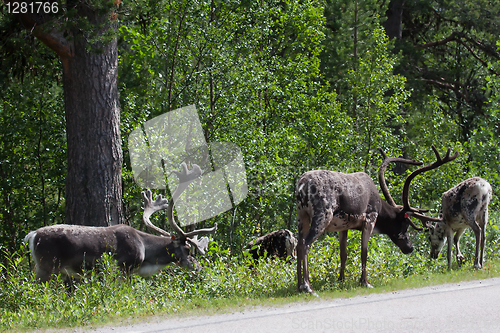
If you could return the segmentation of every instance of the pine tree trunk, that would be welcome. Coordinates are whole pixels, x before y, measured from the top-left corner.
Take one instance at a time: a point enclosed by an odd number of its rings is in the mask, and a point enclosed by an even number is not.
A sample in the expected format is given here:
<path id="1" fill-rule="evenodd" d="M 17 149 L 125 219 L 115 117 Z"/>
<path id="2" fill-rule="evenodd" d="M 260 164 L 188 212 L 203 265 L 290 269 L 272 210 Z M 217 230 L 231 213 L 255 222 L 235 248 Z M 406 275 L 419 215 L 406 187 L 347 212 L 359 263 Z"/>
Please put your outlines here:
<path id="1" fill-rule="evenodd" d="M 74 41 L 74 56 L 63 60 L 63 79 L 66 117 L 68 165 L 66 184 L 66 222 L 70 224 L 104 226 L 122 223 L 122 189 L 121 185 L 122 157 L 120 130 L 120 111 L 117 86 L 118 56 L 116 39 L 107 45 L 102 46 L 102 52 L 93 50 L 87 51 L 84 37 Z"/>
<path id="2" fill-rule="evenodd" d="M 63 66 L 63 83 L 66 119 L 67 151 L 67 170 L 65 200 L 66 210 L 66 224 L 105 226 L 122 223 L 123 214 L 122 201 L 122 156 L 120 132 L 120 112 L 117 83 L 118 65 L 116 9 L 120 2 L 111 5 L 107 3 L 89 3 L 85 1 L 68 0 L 65 7 L 76 9 L 77 16 L 66 18 L 67 25 L 58 25 L 49 14 L 35 14 L 27 13 L 18 15 L 25 27 L 59 56 Z M 101 6 L 96 9 L 93 5 Z"/>

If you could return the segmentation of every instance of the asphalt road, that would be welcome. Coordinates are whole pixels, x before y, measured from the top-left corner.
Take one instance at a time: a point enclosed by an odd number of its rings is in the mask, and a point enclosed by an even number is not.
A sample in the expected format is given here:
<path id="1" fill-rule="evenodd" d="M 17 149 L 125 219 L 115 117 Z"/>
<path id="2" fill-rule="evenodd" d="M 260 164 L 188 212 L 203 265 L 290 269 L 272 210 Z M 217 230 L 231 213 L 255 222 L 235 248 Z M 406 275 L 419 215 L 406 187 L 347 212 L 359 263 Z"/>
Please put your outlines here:
<path id="1" fill-rule="evenodd" d="M 207 333 L 212 332 L 222 333 L 281 332 L 411 332 L 500 332 L 500 277 L 490 279 L 464 282 L 385 293 L 341 299 L 311 301 L 306 303 L 295 303 L 281 308 L 263 308 L 242 312 L 209 316 L 162 320 L 157 318 L 155 322 L 141 323 L 130 326 L 88 330 L 83 332 L 116 333 L 197 332 Z"/>

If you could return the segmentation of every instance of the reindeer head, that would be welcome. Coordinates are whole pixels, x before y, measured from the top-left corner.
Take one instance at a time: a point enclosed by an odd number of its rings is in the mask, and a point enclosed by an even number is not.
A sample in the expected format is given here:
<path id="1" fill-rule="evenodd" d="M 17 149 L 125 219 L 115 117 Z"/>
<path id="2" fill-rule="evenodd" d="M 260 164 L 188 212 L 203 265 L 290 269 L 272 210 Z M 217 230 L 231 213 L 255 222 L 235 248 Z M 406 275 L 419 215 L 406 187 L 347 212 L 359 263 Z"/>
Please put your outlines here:
<path id="1" fill-rule="evenodd" d="M 442 220 L 433 225 L 429 223 L 427 226 L 429 232 L 428 236 L 431 247 L 430 254 L 431 259 L 437 259 L 441 251 L 445 244 L 446 237 L 445 224 Z"/>
<path id="2" fill-rule="evenodd" d="M 190 270 L 200 271 L 201 267 L 195 258 L 191 254 L 191 247 L 189 243 L 184 240 L 180 239 L 176 239 L 174 235 L 172 242 L 172 246 L 168 247 L 177 261 L 178 266 L 184 267 Z"/>
<path id="3" fill-rule="evenodd" d="M 407 254 L 413 252 L 413 247 L 408 232 L 408 227 L 412 226 L 415 230 L 420 231 L 425 230 L 421 227 L 416 226 L 410 217 L 415 217 L 422 221 L 423 224 L 430 229 L 430 221 L 439 222 L 443 220 L 441 218 L 437 219 L 424 215 L 428 210 L 414 208 L 410 206 L 409 199 L 409 189 L 411 181 L 419 174 L 431 170 L 435 169 L 444 164 L 453 160 L 458 156 L 458 151 L 451 157 L 449 148 L 446 155 L 443 159 L 433 144 L 432 149 L 436 156 L 436 161 L 426 166 L 420 168 L 412 172 L 407 178 L 403 187 L 403 191 L 402 196 L 403 206 L 397 205 L 390 194 L 384 176 L 385 170 L 389 163 L 393 162 L 397 162 L 416 165 L 421 165 L 421 162 L 400 158 L 388 157 L 380 147 L 378 148 L 382 155 L 383 161 L 378 173 L 380 186 L 388 204 L 392 207 L 392 209 L 386 208 L 386 214 L 393 215 L 392 221 L 398 221 L 398 223 L 382 225 L 381 227 L 385 229 L 384 231 L 396 245 L 400 248 L 403 253 Z"/>
<path id="4" fill-rule="evenodd" d="M 173 207 L 175 202 L 192 181 L 202 175 L 202 170 L 198 165 L 194 164 L 192 169 L 188 170 L 187 165 L 183 162 L 181 165 L 182 171 L 173 171 L 179 177 L 179 183 L 170 200 L 164 199 L 160 194 L 154 202 L 152 196 L 150 189 L 142 193 L 145 205 L 143 216 L 143 221 L 148 228 L 159 233 L 163 236 L 171 238 L 171 241 L 167 247 L 177 261 L 180 266 L 195 270 L 199 270 L 200 266 L 194 257 L 190 253 L 192 245 L 202 254 L 204 254 L 209 241 L 208 237 L 197 238 L 198 236 L 213 233 L 217 230 L 217 224 L 212 228 L 194 230 L 186 234 L 176 223 L 173 216 Z M 169 223 L 174 231 L 173 235 L 158 227 L 152 224 L 149 218 L 153 212 L 164 209 L 167 209 L 167 215 Z"/>
<path id="5" fill-rule="evenodd" d="M 401 223 L 395 223 L 387 225 L 383 230 L 388 236 L 395 245 L 398 246 L 403 253 L 406 254 L 413 252 L 413 247 L 411 239 L 408 232 L 409 227 L 413 224 L 409 216 L 410 215 L 402 210 L 397 212 L 394 221 L 401 221 Z"/>

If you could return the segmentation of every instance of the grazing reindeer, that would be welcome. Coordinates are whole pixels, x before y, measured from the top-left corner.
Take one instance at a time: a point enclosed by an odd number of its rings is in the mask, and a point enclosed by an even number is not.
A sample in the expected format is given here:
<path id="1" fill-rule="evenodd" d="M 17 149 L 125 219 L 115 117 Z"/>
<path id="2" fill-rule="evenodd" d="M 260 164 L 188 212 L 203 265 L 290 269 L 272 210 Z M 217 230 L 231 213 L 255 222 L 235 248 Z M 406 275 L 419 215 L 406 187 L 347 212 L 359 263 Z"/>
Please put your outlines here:
<path id="1" fill-rule="evenodd" d="M 287 229 L 280 229 L 267 234 L 249 242 L 246 248 L 251 253 L 253 258 L 256 259 L 263 257 L 266 252 L 268 257 L 274 256 L 282 258 L 290 257 L 294 255 L 297 243 L 297 239 L 293 236 L 292 232 Z"/>
<path id="2" fill-rule="evenodd" d="M 410 216 L 414 216 L 420 219 L 428 218 L 421 213 L 426 211 L 410 207 L 408 196 L 410 181 L 419 173 L 433 169 L 456 158 L 458 153 L 451 157 L 449 148 L 445 159 L 441 158 L 436 148 L 431 146 L 436 155 L 437 161 L 415 171 L 406 179 L 403 190 L 403 200 L 404 206 L 397 206 L 391 196 L 386 185 L 384 175 L 385 169 L 390 162 L 397 162 L 418 165 L 423 163 L 400 158 L 388 158 L 383 150 L 379 148 L 384 160 L 379 170 L 379 180 L 381 188 L 387 201 L 382 200 L 374 183 L 368 174 L 361 172 L 349 174 L 323 170 L 309 171 L 302 175 L 297 184 L 297 204 L 298 226 L 297 265 L 298 287 L 299 291 L 306 291 L 314 294 L 309 281 L 308 262 L 308 254 L 311 244 L 325 231 L 339 231 L 341 265 L 339 281 L 344 281 L 345 264 L 347 256 L 347 235 L 349 229 L 361 230 L 361 254 L 362 268 L 360 284 L 364 286 L 371 287 L 367 279 L 366 266 L 368 242 L 372 232 L 387 234 L 394 243 L 406 254 L 413 252 L 413 247 L 407 231 L 409 226 L 419 230 L 424 230 L 418 227 L 411 221 Z"/>
<path id="3" fill-rule="evenodd" d="M 117 261 L 118 265 L 128 273 L 136 273 L 142 276 L 149 276 L 156 273 L 168 264 L 173 262 L 187 268 L 199 270 L 199 263 L 189 254 L 191 244 L 203 253 L 208 242 L 208 238 L 197 239 L 197 235 L 209 234 L 216 231 L 217 225 L 209 229 L 200 229 L 185 234 L 175 222 L 173 216 L 173 207 L 174 203 L 190 182 L 201 175 L 202 171 L 197 165 L 193 165 L 193 169 L 188 172 L 187 167 L 183 162 L 181 172 L 175 172 L 179 178 L 180 183 L 170 200 L 164 199 L 160 194 L 154 202 L 150 191 L 142 192 L 145 205 L 143 215 L 143 221 L 149 228 L 162 234 L 164 236 L 157 236 L 140 231 L 123 224 L 105 227 L 82 226 L 76 225 L 54 225 L 41 228 L 31 232 L 26 236 L 25 241 L 29 243 L 31 254 L 35 264 L 35 272 L 37 280 L 44 282 L 50 279 L 52 275 L 62 273 L 69 278 L 76 273 L 81 273 L 82 269 L 91 269 L 104 252 L 111 253 Z M 167 209 L 168 220 L 176 234 L 172 235 L 152 224 L 149 218 L 155 211 Z"/>
<path id="4" fill-rule="evenodd" d="M 460 238 L 464 231 L 470 227 L 474 231 L 476 243 L 474 266 L 475 269 L 480 269 L 483 264 L 483 259 L 485 240 L 485 231 L 488 220 L 488 206 L 492 196 L 492 189 L 489 183 L 485 180 L 479 177 L 475 177 L 466 180 L 449 190 L 442 195 L 442 218 L 434 225 L 428 223 L 429 233 L 429 237 L 431 245 L 431 258 L 437 258 L 444 245 L 445 239 L 448 239 L 447 260 L 449 270 L 451 266 L 452 238 L 454 242 L 457 251 L 456 258 L 459 266 L 463 263 L 464 257 L 460 251 L 459 244 Z"/>

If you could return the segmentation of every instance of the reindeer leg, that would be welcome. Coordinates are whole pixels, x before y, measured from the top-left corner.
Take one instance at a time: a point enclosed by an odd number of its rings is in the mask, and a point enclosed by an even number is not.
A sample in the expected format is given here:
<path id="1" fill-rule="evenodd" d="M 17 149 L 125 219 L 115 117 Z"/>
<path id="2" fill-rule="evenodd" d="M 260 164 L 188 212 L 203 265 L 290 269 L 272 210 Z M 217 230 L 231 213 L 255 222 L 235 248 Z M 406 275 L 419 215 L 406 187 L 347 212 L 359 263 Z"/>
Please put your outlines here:
<path id="1" fill-rule="evenodd" d="M 367 272 L 366 267 L 367 255 L 368 243 L 374 228 L 376 219 L 377 217 L 377 213 L 370 213 L 367 217 L 362 230 L 361 251 L 362 270 L 360 282 L 360 285 L 369 288 L 373 288 L 367 279 Z"/>
<path id="2" fill-rule="evenodd" d="M 299 232 L 299 238 L 298 243 L 296 248 L 297 256 L 297 287 L 300 292 L 302 288 L 302 287 L 304 283 L 302 272 L 303 265 L 304 259 L 304 241 Z"/>
<path id="3" fill-rule="evenodd" d="M 304 214 L 298 213 L 298 239 L 296 248 L 297 258 L 297 288 L 300 292 L 303 288 L 304 282 L 304 277 L 302 273 L 303 266 L 305 258 L 304 255 L 305 251 L 304 244 L 304 224 L 307 226 L 308 220 Z"/>
<path id="4" fill-rule="evenodd" d="M 481 227 L 481 232 L 480 249 L 480 254 L 478 266 L 481 268 L 483 267 L 483 261 L 485 242 L 485 232 L 486 224 L 482 229 Z"/>
<path id="5" fill-rule="evenodd" d="M 460 250 L 459 242 L 461 237 L 465 230 L 466 229 L 459 229 L 455 234 L 454 238 L 454 242 L 456 249 L 456 257 L 458 265 L 459 266 L 461 266 L 465 260 L 465 258 L 462 254 Z"/>
<path id="6" fill-rule="evenodd" d="M 309 278 L 308 262 L 308 258 L 309 246 L 305 246 L 304 250 L 305 254 L 304 259 L 304 282 L 303 286 L 307 287 L 306 288 L 305 292 L 306 291 L 314 296 L 318 297 L 318 296 L 312 289 Z"/>
<path id="7" fill-rule="evenodd" d="M 480 244 L 482 244 L 482 231 L 478 224 L 477 224 L 475 220 L 470 224 L 470 225 L 475 235 L 476 244 L 475 253 L 474 265 L 474 269 L 481 269 L 481 265 L 479 261 L 479 252 Z"/>
<path id="8" fill-rule="evenodd" d="M 488 220 L 488 208 L 486 205 L 486 209 L 481 217 L 480 225 L 481 229 L 481 238 L 480 247 L 481 245 L 479 263 L 482 268 L 483 264 L 483 260 L 485 243 L 485 232 Z"/>
<path id="9" fill-rule="evenodd" d="M 326 227 L 325 224 L 325 219 L 323 214 L 318 214 L 313 216 L 311 220 L 311 224 L 309 226 L 309 216 L 303 215 L 299 216 L 300 220 L 299 225 L 299 240 L 298 240 L 300 247 L 302 262 L 303 273 L 302 280 L 301 284 L 299 279 L 299 291 L 305 291 L 314 295 L 314 296 L 318 296 L 312 289 L 309 278 L 308 263 L 308 255 L 311 244 L 323 233 Z M 317 211 L 323 212 L 323 209 L 317 209 Z"/>
<path id="10" fill-rule="evenodd" d="M 317 294 L 313 291 L 309 280 L 308 261 L 308 257 L 309 247 L 305 245 L 305 240 L 303 239 L 298 242 L 297 248 L 297 265 L 298 287 L 298 291 L 303 291 L 317 296 Z"/>
<path id="11" fill-rule="evenodd" d="M 45 282 L 49 280 L 52 274 L 51 270 L 48 270 L 41 268 L 39 264 L 36 264 L 35 267 L 35 278 L 36 280 L 41 282 Z"/>
<path id="12" fill-rule="evenodd" d="M 341 260 L 340 274 L 339 275 L 338 281 L 342 283 L 345 281 L 345 265 L 347 257 L 347 242 L 348 230 L 344 230 L 346 231 L 340 231 L 339 234 L 340 258 Z"/>
<path id="13" fill-rule="evenodd" d="M 298 216 L 299 221 L 298 224 L 298 243 L 296 248 L 297 250 L 297 276 L 298 290 L 307 292 L 316 295 L 312 289 L 309 279 L 308 264 L 308 258 L 309 246 L 306 245 L 304 237 L 304 234 L 308 234 L 309 230 L 309 216 L 303 213 Z"/>
<path id="14" fill-rule="evenodd" d="M 453 235 L 453 231 L 451 228 L 447 228 L 446 232 L 447 234 L 447 246 L 448 244 L 447 253 L 447 260 L 448 270 L 452 269 L 451 268 L 451 255 L 452 249 Z"/>

